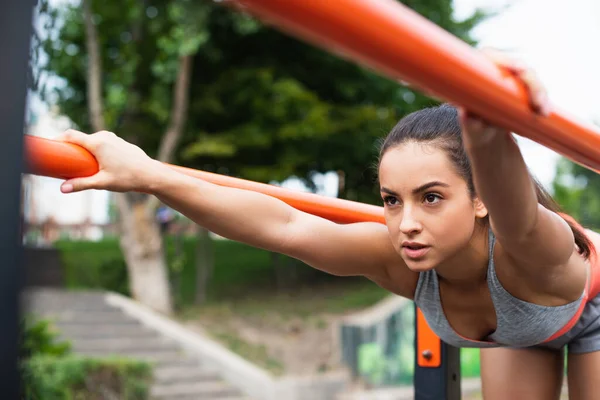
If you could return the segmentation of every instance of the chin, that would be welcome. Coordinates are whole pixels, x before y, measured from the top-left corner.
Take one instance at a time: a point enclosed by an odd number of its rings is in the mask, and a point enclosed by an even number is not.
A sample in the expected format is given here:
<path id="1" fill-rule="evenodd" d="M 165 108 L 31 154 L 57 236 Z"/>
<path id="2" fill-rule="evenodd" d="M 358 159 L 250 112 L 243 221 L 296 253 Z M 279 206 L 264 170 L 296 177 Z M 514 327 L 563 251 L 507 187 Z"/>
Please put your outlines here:
<path id="1" fill-rule="evenodd" d="M 431 260 L 426 258 L 421 260 L 409 259 L 403 257 L 404 262 L 411 271 L 416 272 L 423 272 L 428 271 L 434 269 L 437 264 Z"/>
<path id="2" fill-rule="evenodd" d="M 432 263 L 415 262 L 411 260 L 412 261 L 405 262 L 407 266 L 411 271 L 416 272 L 424 272 L 435 269 L 435 265 L 431 264 Z"/>

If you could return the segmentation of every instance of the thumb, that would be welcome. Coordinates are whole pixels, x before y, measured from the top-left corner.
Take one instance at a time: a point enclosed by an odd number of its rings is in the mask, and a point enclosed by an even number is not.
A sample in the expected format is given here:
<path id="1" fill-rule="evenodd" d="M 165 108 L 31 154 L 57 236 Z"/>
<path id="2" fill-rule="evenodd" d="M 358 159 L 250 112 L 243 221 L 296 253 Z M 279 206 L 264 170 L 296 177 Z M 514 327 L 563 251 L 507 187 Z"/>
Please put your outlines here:
<path id="1" fill-rule="evenodd" d="M 94 175 L 87 177 L 69 179 L 62 183 L 61 188 L 60 187 L 62 193 L 73 193 L 91 189 L 98 189 L 104 187 L 105 181 L 103 171 L 100 171 Z"/>

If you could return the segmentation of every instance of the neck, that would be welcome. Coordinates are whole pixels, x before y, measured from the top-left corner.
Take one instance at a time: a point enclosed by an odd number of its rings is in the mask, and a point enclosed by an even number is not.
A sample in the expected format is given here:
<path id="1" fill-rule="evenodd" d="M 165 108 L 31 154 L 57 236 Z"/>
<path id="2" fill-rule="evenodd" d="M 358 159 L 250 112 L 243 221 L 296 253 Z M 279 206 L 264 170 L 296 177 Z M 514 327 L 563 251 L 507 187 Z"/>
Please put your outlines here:
<path id="1" fill-rule="evenodd" d="M 487 282 L 487 272 L 489 260 L 489 242 L 488 227 L 483 227 L 477 226 L 467 246 L 451 258 L 438 265 L 435 269 L 439 279 L 443 281 L 450 286 L 465 289 L 477 287 Z"/>

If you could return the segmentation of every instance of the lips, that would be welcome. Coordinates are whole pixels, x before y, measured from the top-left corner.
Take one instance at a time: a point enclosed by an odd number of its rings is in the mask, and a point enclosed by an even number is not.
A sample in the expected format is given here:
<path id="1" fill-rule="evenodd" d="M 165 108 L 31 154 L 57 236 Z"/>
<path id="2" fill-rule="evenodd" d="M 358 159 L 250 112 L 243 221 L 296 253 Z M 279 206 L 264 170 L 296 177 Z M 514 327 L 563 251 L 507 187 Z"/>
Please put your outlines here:
<path id="1" fill-rule="evenodd" d="M 414 259 L 418 259 L 424 257 L 431 247 L 417 242 L 403 242 L 402 247 L 402 252 L 409 258 Z"/>

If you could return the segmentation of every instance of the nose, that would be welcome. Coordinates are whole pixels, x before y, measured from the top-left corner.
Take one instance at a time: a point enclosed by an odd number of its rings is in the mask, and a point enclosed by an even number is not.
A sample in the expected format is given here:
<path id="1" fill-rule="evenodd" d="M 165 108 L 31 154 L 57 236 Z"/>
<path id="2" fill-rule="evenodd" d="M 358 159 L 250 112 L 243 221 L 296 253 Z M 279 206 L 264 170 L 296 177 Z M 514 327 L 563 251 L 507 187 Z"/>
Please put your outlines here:
<path id="1" fill-rule="evenodd" d="M 399 229 L 403 234 L 408 235 L 418 233 L 422 230 L 422 226 L 418 218 L 414 209 L 405 206 L 403 211 L 402 220 L 401 218 Z"/>

